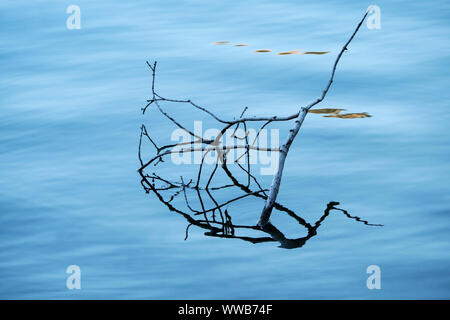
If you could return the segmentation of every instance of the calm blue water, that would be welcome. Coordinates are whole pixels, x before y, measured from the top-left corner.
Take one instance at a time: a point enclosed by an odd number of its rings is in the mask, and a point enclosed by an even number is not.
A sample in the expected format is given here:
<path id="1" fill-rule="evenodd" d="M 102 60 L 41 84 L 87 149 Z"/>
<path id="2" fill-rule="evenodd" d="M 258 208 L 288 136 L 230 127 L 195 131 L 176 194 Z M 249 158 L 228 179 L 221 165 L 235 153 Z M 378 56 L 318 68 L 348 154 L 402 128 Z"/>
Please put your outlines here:
<path id="1" fill-rule="evenodd" d="M 301 1 L 227 1 L 220 4 L 209 1 L 75 1 L 81 7 L 81 30 L 66 29 L 68 1 L 4 1 L 0 5 L 0 164 L 0 299 L 150 298 L 155 299 L 313 299 L 450 298 L 450 250 L 449 96 L 449 26 L 450 6 L 448 1 Z M 161 94 L 194 100 L 229 118 L 239 115 L 244 105 L 249 107 L 248 114 L 291 114 L 318 96 L 326 83 L 334 58 L 370 3 L 381 7 L 381 30 L 362 28 L 340 63 L 334 85 L 322 107 L 344 108 L 351 112 L 369 112 L 372 118 L 348 120 L 309 115 L 289 154 L 279 200 L 312 222 L 320 216 L 329 201 L 340 201 L 343 208 L 374 223 L 386 224 L 383 228 L 365 226 L 334 212 L 302 249 L 282 250 L 273 243 L 254 245 L 240 241 L 204 237 L 202 231 L 192 227 L 189 240 L 184 241 L 185 221 L 144 192 L 139 184 L 137 150 L 140 123 L 152 120 L 141 116 L 140 109 L 150 96 L 150 73 L 145 60 L 159 60 L 157 88 Z M 267 48 L 280 52 L 299 48 L 309 51 L 332 51 L 324 56 L 279 56 L 272 54 L 255 54 L 251 50 Z M 67 290 L 65 269 L 74 263 L 82 269 L 82 290 Z M 382 290 L 366 289 L 366 267 L 373 264 L 381 266 Z M 262 203 L 243 203 L 244 214 L 256 222 Z M 215 46 L 211 43 L 222 40 L 250 43 L 250 47 Z M 153 121 L 154 132 L 167 135 L 166 122 Z M 185 113 L 183 120 L 192 121 L 192 116 Z"/>

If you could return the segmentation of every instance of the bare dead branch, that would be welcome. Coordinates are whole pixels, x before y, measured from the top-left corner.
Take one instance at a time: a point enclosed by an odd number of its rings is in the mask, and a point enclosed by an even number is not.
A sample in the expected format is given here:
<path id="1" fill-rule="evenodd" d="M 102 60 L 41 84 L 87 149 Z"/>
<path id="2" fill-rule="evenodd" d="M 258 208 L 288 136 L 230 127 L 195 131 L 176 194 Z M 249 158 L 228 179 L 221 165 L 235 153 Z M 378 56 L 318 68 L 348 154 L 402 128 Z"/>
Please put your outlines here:
<path id="1" fill-rule="evenodd" d="M 367 12 L 350 38 L 339 53 L 333 66 L 330 79 L 321 95 L 315 100 L 294 114 L 287 116 L 255 116 L 243 117 L 248 107 L 245 107 L 237 119 L 225 120 L 206 108 L 186 99 L 165 98 L 155 91 L 156 69 L 157 63 L 146 62 L 152 73 L 151 97 L 142 109 L 143 114 L 154 111 L 159 113 L 177 128 L 181 129 L 191 137 L 191 141 L 185 142 L 163 144 L 151 137 L 145 125 L 141 126 L 138 151 L 140 182 L 146 193 L 152 192 L 168 209 L 184 217 L 188 223 L 185 232 L 185 241 L 188 237 L 190 228 L 193 225 L 206 230 L 205 235 L 213 237 L 238 239 L 253 243 L 260 243 L 278 241 L 281 248 L 294 248 L 303 246 L 306 241 L 317 234 L 317 229 L 329 214 L 331 210 L 341 211 L 346 216 L 369 225 L 373 225 L 358 217 L 352 216 L 346 211 L 335 207 L 339 202 L 330 202 L 321 217 L 312 225 L 293 211 L 276 201 L 286 156 L 293 141 L 298 132 L 309 109 L 321 102 L 325 97 L 331 86 L 339 60 L 358 31 L 366 17 Z M 221 128 L 218 135 L 213 139 L 205 139 L 190 130 L 171 114 L 165 103 L 179 103 L 200 111 L 215 120 Z M 166 158 L 185 153 L 202 155 L 194 178 L 185 180 L 181 175 L 179 181 L 163 177 L 153 172 L 148 173 L 150 166 L 164 165 Z M 252 171 L 250 151 L 267 151 L 280 153 L 278 168 L 270 188 L 264 188 Z M 249 198 L 259 199 L 265 203 L 259 222 L 255 225 L 235 224 L 228 210 L 244 199 Z M 281 148 L 262 147 L 255 144 L 263 129 L 274 122 L 295 120 L 294 127 L 290 130 L 286 141 Z M 304 237 L 289 239 L 269 221 L 273 209 L 294 219 L 308 234 Z M 230 137 L 234 140 L 243 144 L 228 146 L 221 142 L 227 130 L 234 130 Z M 255 237 L 236 235 L 237 230 L 249 230 L 265 233 L 263 237 Z M 249 133 L 247 125 L 251 123 L 259 126 L 254 141 L 249 141 Z M 214 168 L 209 172 L 205 168 L 205 157 L 212 154 L 215 158 Z M 143 146 L 148 142 L 157 153 L 147 158 L 143 153 Z M 229 155 L 232 150 L 245 150 L 234 163 L 230 163 Z M 244 178 L 236 177 L 228 167 L 235 163 L 238 171 Z M 225 189 L 227 193 L 226 199 L 219 199 L 217 195 Z M 183 193 L 184 203 L 183 208 L 178 207 L 183 200 L 177 198 Z M 219 172 L 225 176 L 227 183 L 218 178 Z M 245 156 L 246 166 L 238 162 Z M 243 127 L 244 135 L 238 134 L 238 130 Z"/>
<path id="2" fill-rule="evenodd" d="M 266 201 L 258 222 L 259 227 L 264 227 L 270 220 L 270 216 L 279 191 L 283 170 L 287 155 L 291 145 L 300 129 L 308 112 L 313 106 L 318 104 L 324 99 L 332 84 L 337 66 L 343 53 L 347 50 L 348 46 L 360 28 L 368 13 L 367 11 L 349 39 L 342 48 L 337 57 L 333 66 L 330 79 L 320 97 L 316 100 L 305 107 L 302 107 L 296 120 L 294 126 L 290 131 L 285 143 L 281 147 L 277 173 L 275 174 L 271 185 L 268 199 Z"/>

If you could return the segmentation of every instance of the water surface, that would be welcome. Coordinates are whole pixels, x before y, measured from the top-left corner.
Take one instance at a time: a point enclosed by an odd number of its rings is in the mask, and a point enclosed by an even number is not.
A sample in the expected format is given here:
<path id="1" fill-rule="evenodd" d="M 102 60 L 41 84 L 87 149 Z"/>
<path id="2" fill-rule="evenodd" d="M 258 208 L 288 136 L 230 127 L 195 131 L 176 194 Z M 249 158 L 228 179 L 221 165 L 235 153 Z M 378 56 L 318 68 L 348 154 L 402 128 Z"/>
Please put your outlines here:
<path id="1" fill-rule="evenodd" d="M 0 74 L 0 160 L 2 171 L 0 178 L 0 297 L 4 299 L 77 299 L 81 298 L 140 299 L 313 299 L 450 298 L 449 217 L 449 81 L 448 2 L 377 1 L 382 13 L 381 30 L 362 29 L 341 61 L 332 89 L 321 107 L 368 113 L 373 117 L 361 119 L 324 118 L 316 113 L 308 116 L 289 154 L 279 199 L 309 221 L 318 220 L 329 201 L 339 201 L 345 210 L 385 227 L 370 227 L 346 218 L 341 213 L 332 213 L 320 228 L 319 233 L 298 250 L 282 250 L 273 243 L 255 245 L 237 240 L 206 238 L 201 231 L 192 227 L 188 241 L 184 241 L 186 222 L 143 191 L 139 183 L 137 151 L 140 123 L 151 120 L 139 114 L 150 94 L 151 75 L 145 61 L 159 61 L 157 88 L 162 95 L 191 99 L 229 118 L 239 115 L 245 105 L 249 107 L 248 114 L 291 114 L 317 97 L 325 85 L 338 50 L 352 32 L 370 2 L 338 1 L 229 1 L 219 4 L 208 1 L 124 1 L 78 1 L 82 14 L 80 31 L 66 29 L 66 3 L 55 1 L 1 1 Z M 67 290 L 65 269 L 74 263 L 82 269 L 82 290 Z M 366 268 L 374 263 L 382 269 L 382 290 L 366 289 Z M 262 204 L 250 201 L 242 204 L 242 218 L 257 220 Z M 331 51 L 323 55 L 278 55 L 274 54 L 300 48 L 305 51 Z M 170 132 L 163 121 L 152 121 L 153 133 L 165 135 Z M 250 44 L 244 47 L 213 46 L 216 41 Z M 192 123 L 194 116 L 185 112 L 181 119 Z M 256 53 L 252 50 L 269 48 L 274 53 Z"/>

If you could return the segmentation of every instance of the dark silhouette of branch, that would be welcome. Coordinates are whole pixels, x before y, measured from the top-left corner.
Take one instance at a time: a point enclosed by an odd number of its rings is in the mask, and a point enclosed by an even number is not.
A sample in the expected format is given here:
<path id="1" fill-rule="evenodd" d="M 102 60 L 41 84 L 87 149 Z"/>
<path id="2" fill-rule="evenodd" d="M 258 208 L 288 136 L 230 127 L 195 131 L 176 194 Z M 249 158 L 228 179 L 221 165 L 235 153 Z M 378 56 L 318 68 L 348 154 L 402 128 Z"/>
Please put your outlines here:
<path id="1" fill-rule="evenodd" d="M 290 147 L 310 108 L 319 103 L 324 99 L 333 81 L 337 64 L 366 17 L 367 12 L 339 54 L 334 64 L 330 80 L 319 98 L 291 116 L 243 117 L 248 108 L 246 106 L 237 119 L 229 120 L 223 119 L 214 113 L 190 100 L 167 98 L 157 93 L 155 89 L 157 62 L 147 64 L 152 73 L 151 96 L 141 113 L 158 112 L 174 126 L 187 134 L 192 140 L 185 142 L 164 144 L 152 137 L 144 124 L 141 127 L 139 139 L 138 156 L 140 167 L 138 171 L 141 178 L 141 184 L 146 193 L 152 193 L 171 211 L 183 216 L 188 222 L 185 233 L 185 240 L 189 235 L 190 226 L 195 226 L 206 230 L 205 236 L 238 239 L 253 243 L 271 242 L 276 241 L 280 243 L 280 247 L 289 249 L 303 246 L 309 239 L 317 234 L 317 229 L 333 209 L 343 212 L 347 217 L 371 226 L 376 226 L 351 215 L 347 211 L 335 207 L 339 202 L 330 202 L 321 217 L 312 225 L 293 211 L 276 201 L 285 160 Z M 215 139 L 206 139 L 193 132 L 166 110 L 165 103 L 176 103 L 194 108 L 216 121 L 220 129 Z M 150 170 L 167 162 L 167 158 L 177 154 L 201 154 L 201 159 L 194 178 L 186 179 L 181 175 L 179 179 L 167 178 Z M 265 188 L 252 171 L 251 152 L 266 151 L 279 153 L 278 168 L 270 188 Z M 254 225 L 233 223 L 229 209 L 245 199 L 259 199 L 265 203 L 259 222 Z M 280 148 L 267 147 L 255 145 L 263 129 L 276 122 L 294 120 L 294 127 L 290 130 L 286 143 Z M 273 209 L 292 218 L 306 230 L 307 236 L 288 240 L 269 220 Z M 227 132 L 232 132 L 231 137 L 241 143 L 237 145 L 223 145 L 222 139 Z M 205 168 L 205 158 L 212 155 L 215 159 L 213 169 L 208 172 Z M 248 127 L 250 123 L 259 125 L 255 138 L 250 140 Z M 237 230 L 265 233 L 259 237 L 237 234 Z M 143 145 L 149 145 L 156 152 L 148 157 L 143 154 Z M 229 156 L 231 150 L 241 150 L 242 154 L 234 161 Z M 229 167 L 234 164 L 240 175 L 236 175 Z M 225 200 L 220 194 L 224 191 L 228 192 Z M 218 178 L 219 174 L 225 178 L 226 182 Z"/>

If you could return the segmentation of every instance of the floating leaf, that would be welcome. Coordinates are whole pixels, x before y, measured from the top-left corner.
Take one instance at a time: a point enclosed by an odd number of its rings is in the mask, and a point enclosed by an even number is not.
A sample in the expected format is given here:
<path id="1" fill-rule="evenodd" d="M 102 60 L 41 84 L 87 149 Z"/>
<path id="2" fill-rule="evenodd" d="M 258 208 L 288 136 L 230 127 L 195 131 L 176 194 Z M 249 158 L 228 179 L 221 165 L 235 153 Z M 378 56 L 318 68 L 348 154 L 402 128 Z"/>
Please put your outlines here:
<path id="1" fill-rule="evenodd" d="M 321 52 L 319 51 L 311 51 L 309 52 L 305 52 L 302 54 L 310 54 L 321 55 L 329 53 L 330 51 Z"/>
<path id="2" fill-rule="evenodd" d="M 236 44 L 233 46 L 238 47 L 244 47 L 249 45 L 245 43 L 241 44 Z"/>
<path id="3" fill-rule="evenodd" d="M 268 49 L 261 49 L 257 50 L 254 50 L 254 52 L 259 53 L 263 53 L 272 52 L 272 50 Z"/>
<path id="4" fill-rule="evenodd" d="M 218 41 L 213 44 L 215 45 L 223 45 L 228 44 L 231 42 L 227 41 Z"/>
<path id="5" fill-rule="evenodd" d="M 332 117 L 344 119 L 348 119 L 363 118 L 371 117 L 372 116 L 368 114 L 364 112 L 365 113 L 355 113 L 339 114 L 325 115 L 322 117 Z"/>
<path id="6" fill-rule="evenodd" d="M 328 108 L 325 108 L 321 109 L 312 109 L 308 111 L 309 113 L 322 114 L 337 114 L 341 112 L 339 111 L 344 111 L 347 109 L 336 109 Z"/>
<path id="7" fill-rule="evenodd" d="M 292 51 L 280 52 L 276 54 L 279 55 L 283 55 L 298 54 L 303 54 L 298 51 L 301 49 L 297 49 Z"/>

